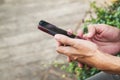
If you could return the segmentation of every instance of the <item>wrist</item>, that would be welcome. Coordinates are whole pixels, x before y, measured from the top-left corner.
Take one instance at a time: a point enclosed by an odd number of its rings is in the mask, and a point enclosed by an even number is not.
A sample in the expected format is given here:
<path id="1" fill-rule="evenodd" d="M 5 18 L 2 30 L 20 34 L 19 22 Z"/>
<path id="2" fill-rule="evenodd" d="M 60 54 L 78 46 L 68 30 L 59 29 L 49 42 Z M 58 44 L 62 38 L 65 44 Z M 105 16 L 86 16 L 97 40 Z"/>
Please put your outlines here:
<path id="1" fill-rule="evenodd" d="M 120 73 L 120 58 L 115 56 L 113 56 L 109 54 L 104 53 L 100 51 L 96 51 L 93 56 L 86 57 L 82 58 L 79 58 L 78 61 L 88 64 L 89 66 L 96 67 L 98 69 L 109 73 L 118 74 Z"/>
<path id="2" fill-rule="evenodd" d="M 118 74 L 120 73 L 120 58 L 115 56 L 110 55 L 105 53 L 103 54 L 104 53 L 100 53 L 101 56 L 99 56 L 98 59 L 102 61 L 97 65 L 97 67 L 98 69 L 109 73 Z M 99 57 L 101 57 L 103 58 L 99 58 Z"/>
<path id="3" fill-rule="evenodd" d="M 115 74 L 120 74 L 120 58 L 115 56 L 111 56 L 111 59 L 113 59 L 111 62 L 112 67 L 110 72 L 114 73 Z"/>
<path id="4" fill-rule="evenodd" d="M 98 50 L 94 53 L 94 55 L 88 57 L 84 57 L 84 59 L 79 58 L 79 61 L 87 64 L 92 67 L 96 67 L 98 69 L 103 71 L 107 71 L 113 68 L 110 63 L 111 63 L 108 57 L 108 53 L 107 55 L 104 53 Z M 112 59 L 111 58 L 111 60 L 112 60 Z"/>
<path id="5" fill-rule="evenodd" d="M 104 71 L 115 74 L 120 74 L 120 58 L 118 57 L 107 54 L 104 53 L 102 56 L 103 56 L 103 62 L 101 64 L 100 70 Z"/>
<path id="6" fill-rule="evenodd" d="M 113 72 L 114 74 L 114 70 L 115 72 L 118 68 L 119 67 L 120 69 L 120 65 L 117 60 L 113 60 L 113 58 L 116 59 L 116 57 L 109 54 L 104 53 L 100 51 L 97 51 L 95 55 L 91 57 L 91 63 L 93 63 L 94 67 L 95 67 L 100 70 L 105 71 Z M 94 61 L 93 62 L 93 60 L 94 60 Z M 114 63 L 114 61 L 115 61 L 115 62 Z"/>

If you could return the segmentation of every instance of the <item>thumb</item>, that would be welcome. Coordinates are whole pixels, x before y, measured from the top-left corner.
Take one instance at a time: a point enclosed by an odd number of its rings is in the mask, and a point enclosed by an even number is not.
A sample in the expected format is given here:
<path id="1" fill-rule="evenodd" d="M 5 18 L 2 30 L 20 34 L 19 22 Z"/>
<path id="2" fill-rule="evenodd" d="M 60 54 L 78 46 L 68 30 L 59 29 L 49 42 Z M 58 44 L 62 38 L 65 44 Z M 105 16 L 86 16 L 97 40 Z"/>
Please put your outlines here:
<path id="1" fill-rule="evenodd" d="M 56 34 L 54 38 L 61 43 L 65 45 L 68 45 L 73 46 L 75 44 L 73 39 L 61 34 Z"/>
<path id="2" fill-rule="evenodd" d="M 95 35 L 96 31 L 96 29 L 95 25 L 88 25 L 88 33 L 83 36 L 85 38 L 91 38 Z"/>

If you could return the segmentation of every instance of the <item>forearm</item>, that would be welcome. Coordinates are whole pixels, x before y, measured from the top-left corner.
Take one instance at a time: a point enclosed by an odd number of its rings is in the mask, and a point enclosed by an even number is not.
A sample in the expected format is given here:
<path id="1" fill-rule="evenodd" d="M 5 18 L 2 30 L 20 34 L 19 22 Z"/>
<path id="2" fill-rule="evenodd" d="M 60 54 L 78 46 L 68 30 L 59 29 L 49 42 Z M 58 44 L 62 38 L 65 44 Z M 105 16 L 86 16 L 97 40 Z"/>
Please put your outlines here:
<path id="1" fill-rule="evenodd" d="M 106 67 L 108 67 L 108 70 L 102 70 L 109 73 L 118 74 L 120 74 L 120 58 L 119 57 L 106 54 L 107 55 L 105 55 L 107 59 L 105 59 L 109 61 L 106 61 Z"/>

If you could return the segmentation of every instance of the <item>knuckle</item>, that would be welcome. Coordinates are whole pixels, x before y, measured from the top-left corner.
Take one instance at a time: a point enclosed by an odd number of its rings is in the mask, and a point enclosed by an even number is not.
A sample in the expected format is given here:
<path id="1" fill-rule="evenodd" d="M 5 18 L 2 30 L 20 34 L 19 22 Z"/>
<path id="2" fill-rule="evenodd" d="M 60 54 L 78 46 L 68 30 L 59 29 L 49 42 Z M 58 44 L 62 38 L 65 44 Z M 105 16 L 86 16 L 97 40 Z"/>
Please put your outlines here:
<path id="1" fill-rule="evenodd" d="M 58 50 L 55 50 L 60 54 L 62 54 L 62 52 Z"/>
<path id="2" fill-rule="evenodd" d="M 63 48 L 59 47 L 57 48 L 56 49 L 56 50 L 58 53 L 65 54 L 67 53 L 67 50 Z"/>
<path id="3" fill-rule="evenodd" d="M 58 48 L 57 46 L 56 51 L 59 51 L 59 47 Z"/>
<path id="4" fill-rule="evenodd" d="M 67 37 L 66 39 L 64 39 L 65 44 L 68 40 Z"/>

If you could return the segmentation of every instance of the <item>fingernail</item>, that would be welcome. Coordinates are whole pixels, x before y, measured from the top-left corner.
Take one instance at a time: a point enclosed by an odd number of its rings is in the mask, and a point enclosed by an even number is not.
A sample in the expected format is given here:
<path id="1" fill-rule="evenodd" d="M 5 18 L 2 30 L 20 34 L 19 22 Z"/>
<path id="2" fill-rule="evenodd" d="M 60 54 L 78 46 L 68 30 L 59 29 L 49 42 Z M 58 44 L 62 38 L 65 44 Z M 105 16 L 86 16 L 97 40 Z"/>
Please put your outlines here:
<path id="1" fill-rule="evenodd" d="M 82 68 L 84 66 L 80 63 L 78 63 L 78 67 Z"/>
<path id="2" fill-rule="evenodd" d="M 71 32 L 67 32 L 68 35 L 72 35 L 72 33 Z"/>
<path id="3" fill-rule="evenodd" d="M 53 37 L 57 40 L 61 39 L 60 38 L 60 35 L 58 34 L 57 34 Z"/>

